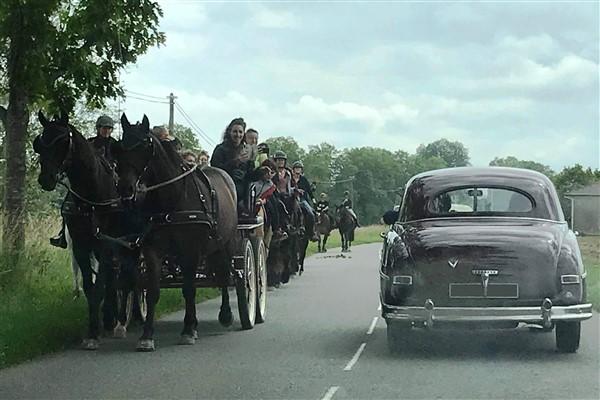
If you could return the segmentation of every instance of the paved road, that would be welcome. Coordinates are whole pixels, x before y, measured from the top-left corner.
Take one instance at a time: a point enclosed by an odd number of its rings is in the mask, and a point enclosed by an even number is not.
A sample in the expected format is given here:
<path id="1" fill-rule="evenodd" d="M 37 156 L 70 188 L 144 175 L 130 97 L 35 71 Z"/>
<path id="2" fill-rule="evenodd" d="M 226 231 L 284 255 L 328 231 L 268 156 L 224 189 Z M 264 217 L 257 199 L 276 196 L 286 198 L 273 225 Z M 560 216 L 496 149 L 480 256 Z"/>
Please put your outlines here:
<path id="1" fill-rule="evenodd" d="M 510 331 L 445 331 L 419 332 L 406 341 L 406 346 L 394 355 L 387 350 L 385 323 L 378 316 L 378 283 L 377 264 L 379 244 L 355 247 L 348 258 L 336 258 L 334 252 L 309 258 L 306 263 L 306 273 L 285 288 L 269 293 L 267 322 L 250 331 L 241 331 L 237 320 L 232 329 L 221 328 L 216 319 L 219 302 L 209 301 L 199 306 L 199 339 L 193 347 L 177 345 L 182 313 L 173 314 L 157 323 L 158 348 L 155 353 L 137 353 L 133 351 L 138 331 L 125 340 L 105 339 L 97 353 L 71 350 L 0 372 L 0 399 L 19 398 L 104 398 L 319 399 L 464 398 L 543 399 L 600 398 L 599 318 L 584 322 L 582 344 L 578 354 L 555 353 L 553 333 L 531 333 L 525 329 Z"/>

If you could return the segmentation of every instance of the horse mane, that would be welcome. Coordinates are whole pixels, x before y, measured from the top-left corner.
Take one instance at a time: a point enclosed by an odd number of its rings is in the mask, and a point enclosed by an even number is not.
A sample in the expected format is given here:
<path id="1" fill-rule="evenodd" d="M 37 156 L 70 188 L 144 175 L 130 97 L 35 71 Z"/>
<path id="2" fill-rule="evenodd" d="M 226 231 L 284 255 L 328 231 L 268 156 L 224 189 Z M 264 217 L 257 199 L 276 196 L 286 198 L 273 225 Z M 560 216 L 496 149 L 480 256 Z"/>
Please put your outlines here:
<path id="1" fill-rule="evenodd" d="M 100 162 L 101 164 L 100 158 L 93 148 L 93 146 L 74 125 L 68 124 L 68 126 L 72 134 L 72 137 L 74 149 L 73 153 L 82 164 L 89 166 L 91 170 L 98 171 Z"/>

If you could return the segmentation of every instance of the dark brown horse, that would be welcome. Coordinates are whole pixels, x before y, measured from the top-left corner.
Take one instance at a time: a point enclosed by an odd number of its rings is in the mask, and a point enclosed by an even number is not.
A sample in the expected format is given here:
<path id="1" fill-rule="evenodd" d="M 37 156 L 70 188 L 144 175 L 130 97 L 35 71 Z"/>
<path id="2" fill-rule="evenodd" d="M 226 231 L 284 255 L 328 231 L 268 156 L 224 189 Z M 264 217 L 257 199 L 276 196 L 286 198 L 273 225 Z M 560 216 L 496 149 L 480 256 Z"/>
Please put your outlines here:
<path id="1" fill-rule="evenodd" d="M 350 250 L 351 243 L 354 239 L 354 231 L 356 227 L 356 223 L 350 212 L 347 207 L 341 205 L 336 207 L 336 212 L 338 229 L 340 234 L 342 247 L 341 252 L 349 252 Z"/>
<path id="2" fill-rule="evenodd" d="M 326 244 L 331 231 L 333 229 L 333 225 L 327 212 L 323 211 L 316 211 L 316 222 L 315 229 L 317 233 L 318 239 L 318 252 L 326 252 Z"/>
<path id="3" fill-rule="evenodd" d="M 122 117 L 123 137 L 117 151 L 119 182 L 119 193 L 127 200 L 136 199 L 141 192 L 147 193 L 141 206 L 144 214 L 151 220 L 141 240 L 142 250 L 147 271 L 147 315 L 142 335 L 136 347 L 140 351 L 154 351 L 154 326 L 155 308 L 160 296 L 160 278 L 163 261 L 168 257 L 174 258 L 183 272 L 183 295 L 186 303 L 183 329 L 181 335 L 181 344 L 194 344 L 197 337 L 197 322 L 195 300 L 196 290 L 194 278 L 199 265 L 205 260 L 209 270 L 222 289 L 222 303 L 218 320 L 225 326 L 231 325 L 233 318 L 230 307 L 227 287 L 231 262 L 238 248 L 236 193 L 232 179 L 222 170 L 208 167 L 192 172 L 172 145 L 168 142 L 162 142 L 149 132 L 149 121 L 145 115 L 141 124 L 131 125 L 124 113 Z"/>
<path id="4" fill-rule="evenodd" d="M 96 234 L 99 229 L 116 237 L 121 236 L 125 231 L 123 211 L 120 206 L 114 174 L 106 159 L 98 155 L 89 141 L 85 139 L 75 127 L 69 124 L 66 116 L 49 121 L 42 112 L 37 115 L 44 131 L 34 139 L 34 151 L 40 155 L 41 170 L 38 179 L 40 186 L 47 191 L 54 190 L 62 175 L 66 175 L 69 183 L 69 192 L 61 210 L 72 239 L 73 254 L 81 271 L 84 292 L 88 303 L 88 333 L 82 344 L 85 349 L 94 350 L 98 348 L 100 325 L 100 306 L 103 302 L 103 323 L 105 331 L 115 328 L 117 308 L 116 299 L 117 278 L 115 261 L 128 259 L 116 246 L 98 239 Z M 97 272 L 92 265 L 92 257 L 99 261 Z"/>

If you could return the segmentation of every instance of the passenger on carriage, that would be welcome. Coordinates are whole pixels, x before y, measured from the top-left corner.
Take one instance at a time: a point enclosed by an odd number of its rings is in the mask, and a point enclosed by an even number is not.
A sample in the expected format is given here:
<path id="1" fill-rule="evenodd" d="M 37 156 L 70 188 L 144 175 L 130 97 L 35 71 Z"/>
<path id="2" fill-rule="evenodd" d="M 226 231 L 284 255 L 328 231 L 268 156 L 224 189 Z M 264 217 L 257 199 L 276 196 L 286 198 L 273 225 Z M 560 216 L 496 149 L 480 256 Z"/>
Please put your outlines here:
<path id="1" fill-rule="evenodd" d="M 360 226 L 357 216 L 352 208 L 352 202 L 350 198 L 349 197 L 349 191 L 345 190 L 347 191 L 344 191 L 344 198 L 342 201 L 341 206 L 342 206 L 346 207 L 352 216 L 357 227 L 361 227 Z"/>
<path id="2" fill-rule="evenodd" d="M 276 240 L 281 240 L 286 238 L 288 233 L 285 233 L 281 224 L 281 218 L 279 218 L 276 191 L 276 186 L 272 181 L 276 168 L 273 161 L 266 159 L 257 171 L 258 180 L 251 183 L 256 189 L 256 201 L 257 213 L 260 206 L 264 207 L 266 214 L 267 223 L 272 227 L 273 237 Z"/>
<path id="3" fill-rule="evenodd" d="M 315 214 L 311 203 L 314 202 L 312 188 L 310 183 L 304 175 L 304 166 L 302 161 L 295 161 L 292 166 L 292 177 L 291 184 L 300 195 L 300 206 L 306 214 L 306 227 L 308 235 L 311 241 L 317 241 L 318 238 L 314 229 L 315 221 Z"/>
<path id="4" fill-rule="evenodd" d="M 114 126 L 114 121 L 110 116 L 102 115 L 97 119 L 95 126 L 96 130 L 96 136 L 88 139 L 96 151 L 97 154 L 105 159 L 110 167 L 114 168 L 116 161 L 112 153 L 112 146 L 118 142 L 113 138 L 111 136 Z M 60 232 L 55 236 L 50 238 L 50 244 L 57 247 L 63 248 L 67 248 L 67 243 L 65 235 L 65 224 L 63 219 Z"/>
<path id="5" fill-rule="evenodd" d="M 163 146 L 173 146 L 173 149 L 177 152 L 182 152 L 182 142 L 177 138 L 171 135 L 167 127 L 161 125 L 159 126 L 154 126 L 152 130 L 152 134 L 158 138 Z"/>
<path id="6" fill-rule="evenodd" d="M 238 215 L 249 216 L 249 209 L 244 200 L 247 197 L 248 174 L 254 170 L 254 159 L 251 159 L 251 151 L 244 141 L 244 136 L 246 124 L 242 118 L 234 118 L 224 130 L 222 143 L 218 144 L 214 150 L 211 159 L 211 166 L 225 170 L 232 178 L 235 184 L 238 203 Z"/>
<path id="7" fill-rule="evenodd" d="M 201 150 L 198 155 L 198 163 L 200 167 L 201 168 L 202 168 L 208 165 L 209 161 L 209 155 L 207 151 L 203 150 Z"/>
<path id="8" fill-rule="evenodd" d="M 191 150 L 184 150 L 180 153 L 184 161 L 188 166 L 192 166 L 196 164 L 197 164 L 196 154 Z"/>

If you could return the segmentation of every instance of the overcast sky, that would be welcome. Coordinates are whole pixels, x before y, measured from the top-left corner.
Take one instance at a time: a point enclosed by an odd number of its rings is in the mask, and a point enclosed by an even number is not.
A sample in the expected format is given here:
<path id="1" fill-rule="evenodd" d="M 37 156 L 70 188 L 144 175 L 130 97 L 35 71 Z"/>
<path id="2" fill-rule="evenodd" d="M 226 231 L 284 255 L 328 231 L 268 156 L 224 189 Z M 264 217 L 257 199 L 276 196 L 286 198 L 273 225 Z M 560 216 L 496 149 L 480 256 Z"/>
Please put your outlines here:
<path id="1" fill-rule="evenodd" d="M 177 95 L 177 103 L 213 142 L 219 142 L 226 124 L 234 117 L 241 116 L 265 138 L 276 136 L 292 136 L 303 146 L 328 142 L 339 148 L 371 146 L 413 153 L 418 145 L 442 138 L 461 141 L 469 149 L 472 165 L 486 165 L 495 157 L 514 156 L 547 164 L 557 170 L 576 163 L 598 168 L 600 163 L 599 104 L 599 1 L 583 2 L 378 2 L 264 2 L 213 3 L 186 0 L 161 0 L 164 16 L 160 27 L 167 35 L 166 45 L 150 51 L 122 75 L 126 90 L 165 99 L 170 91 Z M 132 121 L 147 113 L 153 126 L 168 121 L 168 104 L 138 100 L 132 93 L 122 106 Z M 179 111 L 175 112 L 175 122 L 190 125 Z M 213 150 L 208 141 L 200 140 L 203 147 Z"/>

